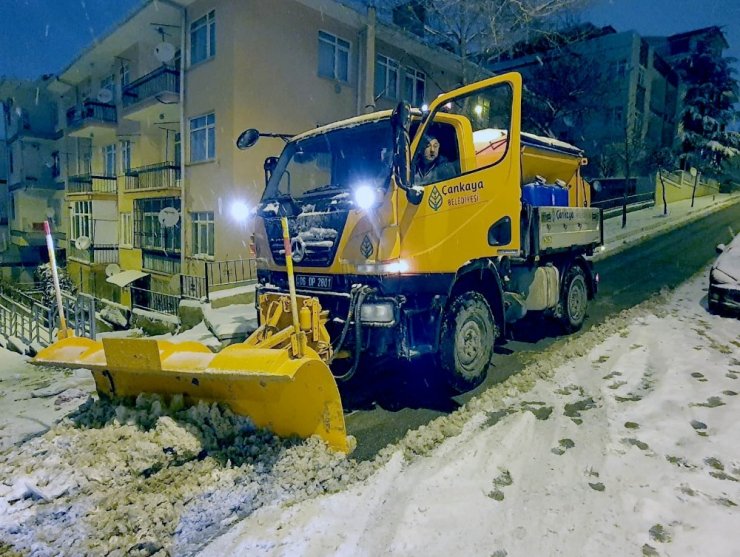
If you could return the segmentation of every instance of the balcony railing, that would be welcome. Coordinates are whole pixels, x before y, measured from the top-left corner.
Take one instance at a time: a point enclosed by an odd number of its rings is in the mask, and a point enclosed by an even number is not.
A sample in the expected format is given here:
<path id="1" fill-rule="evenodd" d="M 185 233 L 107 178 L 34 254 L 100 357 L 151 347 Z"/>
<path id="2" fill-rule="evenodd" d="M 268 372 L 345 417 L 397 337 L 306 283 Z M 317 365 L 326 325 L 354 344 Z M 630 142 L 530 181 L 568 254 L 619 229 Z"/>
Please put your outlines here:
<path id="1" fill-rule="evenodd" d="M 172 162 L 164 162 L 131 169 L 125 172 L 125 191 L 145 190 L 169 188 L 179 188 L 180 172 L 180 166 Z"/>
<path id="2" fill-rule="evenodd" d="M 169 92 L 175 94 L 179 93 L 180 89 L 180 78 L 179 71 L 167 66 L 162 66 L 124 87 L 122 97 L 122 106 L 126 108 L 144 100 L 154 97 L 160 94 Z"/>
<path id="3" fill-rule="evenodd" d="M 117 123 L 117 115 L 115 105 L 88 100 L 83 102 L 82 106 L 75 106 L 68 109 L 66 115 L 68 128 L 79 127 L 92 122 Z"/>
<path id="4" fill-rule="evenodd" d="M 114 244 L 96 244 L 84 250 L 79 249 L 72 244 L 68 248 L 67 257 L 91 264 L 103 264 L 118 263 L 119 259 L 119 255 L 118 246 Z"/>
<path id="5" fill-rule="evenodd" d="M 115 176 L 89 175 L 78 175 L 76 176 L 70 176 L 68 180 L 68 193 L 72 194 L 85 193 L 117 193 L 117 180 Z"/>
<path id="6" fill-rule="evenodd" d="M 142 268 L 145 270 L 172 275 L 180 273 L 181 265 L 180 259 L 151 253 L 144 251 L 142 254 Z"/>

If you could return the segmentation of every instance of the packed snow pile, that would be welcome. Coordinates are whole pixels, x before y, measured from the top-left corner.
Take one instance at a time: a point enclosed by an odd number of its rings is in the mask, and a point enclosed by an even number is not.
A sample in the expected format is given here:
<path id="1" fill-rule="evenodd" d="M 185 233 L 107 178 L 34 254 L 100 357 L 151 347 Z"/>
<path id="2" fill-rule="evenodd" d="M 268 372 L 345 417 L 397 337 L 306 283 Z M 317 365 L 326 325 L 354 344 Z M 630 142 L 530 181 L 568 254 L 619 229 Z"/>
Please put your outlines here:
<path id="1" fill-rule="evenodd" d="M 351 463 L 345 456 L 328 450 L 322 442 L 313 439 L 303 442 L 278 439 L 266 431 L 255 429 L 248 419 L 234 415 L 227 408 L 203 403 L 184 409 L 181 398 L 175 397 L 168 406 L 157 396 L 140 395 L 133 406 L 106 403 L 89 399 L 76 413 L 63 420 L 43 436 L 25 443 L 17 451 L 0 456 L 0 536 L 14 551 L 69 555 L 92 554 L 151 555 L 161 550 L 168 554 L 188 554 L 227 525 L 266 503 L 290 501 L 338 490 L 351 481 L 370 474 L 371 466 Z"/>

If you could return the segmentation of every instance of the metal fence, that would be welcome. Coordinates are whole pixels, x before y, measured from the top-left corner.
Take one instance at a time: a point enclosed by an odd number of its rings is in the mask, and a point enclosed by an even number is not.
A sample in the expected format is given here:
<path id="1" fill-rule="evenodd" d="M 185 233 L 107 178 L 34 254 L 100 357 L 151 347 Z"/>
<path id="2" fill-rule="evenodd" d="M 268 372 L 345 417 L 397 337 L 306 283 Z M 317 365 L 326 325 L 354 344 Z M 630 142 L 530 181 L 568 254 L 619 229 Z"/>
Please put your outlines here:
<path id="1" fill-rule="evenodd" d="M 208 296 L 208 285 L 205 277 L 181 274 L 180 277 L 180 289 L 182 297 L 190 299 L 199 300 Z"/>
<path id="2" fill-rule="evenodd" d="M 123 88 L 122 97 L 122 104 L 124 108 L 131 106 L 139 102 L 144 100 L 166 92 L 175 93 L 179 93 L 180 87 L 180 75 L 178 70 L 167 66 L 160 66 L 160 67 L 136 80 Z"/>
<path id="3" fill-rule="evenodd" d="M 655 192 L 646 192 L 627 196 L 627 206 L 641 203 L 645 203 L 654 202 Z M 612 198 L 593 202 L 592 206 L 597 208 L 608 209 L 621 206 L 624 202 L 624 197 L 622 196 Z"/>
<path id="4" fill-rule="evenodd" d="M 177 315 L 180 300 L 180 296 L 163 293 L 135 287 L 130 287 L 131 293 L 132 307 L 171 315 Z"/>
<path id="5" fill-rule="evenodd" d="M 206 275 L 207 287 L 210 291 L 211 287 L 221 286 L 234 284 L 256 280 L 256 259 L 240 259 L 238 260 L 233 260 L 206 262 Z"/>
<path id="6" fill-rule="evenodd" d="M 54 342 L 59 325 L 59 318 L 57 308 L 44 305 L 32 299 L 26 298 L 15 299 L 5 294 L 0 294 L 0 333 L 7 338 L 15 337 L 28 346 L 35 344 L 47 346 Z M 67 326 L 74 330 L 75 335 L 79 337 L 95 338 L 96 333 L 95 312 L 95 299 L 91 296 L 79 292 L 75 297 L 64 293 L 62 301 Z"/>
<path id="7" fill-rule="evenodd" d="M 86 174 L 82 175 L 70 176 L 68 180 L 68 193 L 74 194 L 77 193 L 117 193 L 117 178 L 114 176 L 109 176 Z"/>
<path id="8" fill-rule="evenodd" d="M 174 258 L 147 252 L 142 252 L 142 267 L 145 270 L 163 273 L 171 275 L 178 274 L 181 268 L 181 263 L 179 258 Z"/>
<path id="9" fill-rule="evenodd" d="M 117 123 L 117 114 L 115 105 L 88 100 L 83 102 L 81 106 L 75 106 L 68 109 L 66 113 L 67 126 L 71 128 L 84 125 L 87 120 L 113 123 Z"/>
<path id="10" fill-rule="evenodd" d="M 68 247 L 68 257 L 87 263 L 103 264 L 118 263 L 119 259 L 119 250 L 117 245 L 113 244 L 95 244 L 95 245 L 83 250 L 72 245 Z"/>
<path id="11" fill-rule="evenodd" d="M 130 169 L 126 171 L 125 180 L 125 191 L 171 188 L 179 188 L 180 174 L 180 166 L 172 162 L 164 162 Z"/>

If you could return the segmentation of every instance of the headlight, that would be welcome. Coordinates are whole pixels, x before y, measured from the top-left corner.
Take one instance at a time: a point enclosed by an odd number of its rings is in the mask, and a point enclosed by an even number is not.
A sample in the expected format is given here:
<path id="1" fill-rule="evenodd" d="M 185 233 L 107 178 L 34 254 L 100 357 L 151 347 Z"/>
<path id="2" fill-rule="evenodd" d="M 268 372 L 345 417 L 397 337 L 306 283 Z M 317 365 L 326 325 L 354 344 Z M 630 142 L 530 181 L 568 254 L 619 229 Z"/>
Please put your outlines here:
<path id="1" fill-rule="evenodd" d="M 363 303 L 360 309 L 360 317 L 362 322 L 367 323 L 380 323 L 389 324 L 395 322 L 394 305 L 390 302 L 380 302 L 378 303 Z"/>
<path id="2" fill-rule="evenodd" d="M 720 270 L 715 268 L 716 269 L 712 269 L 710 277 L 712 281 L 722 284 L 729 284 L 736 283 L 737 280 Z"/>
<path id="3" fill-rule="evenodd" d="M 357 265 L 357 272 L 365 274 L 404 274 L 410 270 L 410 264 L 405 259 L 398 259 L 379 263 Z"/>
<path id="4" fill-rule="evenodd" d="M 356 205 L 363 210 L 367 210 L 375 206 L 380 201 L 380 194 L 376 188 L 370 185 L 364 184 L 355 188 L 353 194 L 353 198 Z"/>

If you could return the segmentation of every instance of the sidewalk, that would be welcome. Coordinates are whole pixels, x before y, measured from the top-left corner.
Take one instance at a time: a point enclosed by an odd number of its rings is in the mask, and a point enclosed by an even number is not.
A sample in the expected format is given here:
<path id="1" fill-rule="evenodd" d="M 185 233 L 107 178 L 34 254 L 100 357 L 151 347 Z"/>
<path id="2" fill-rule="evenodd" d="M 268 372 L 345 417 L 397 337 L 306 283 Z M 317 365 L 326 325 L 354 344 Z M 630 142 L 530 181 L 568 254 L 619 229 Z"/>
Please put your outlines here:
<path id="1" fill-rule="evenodd" d="M 740 194 L 720 194 L 696 198 L 692 209 L 690 199 L 676 202 L 668 205 L 668 214 L 664 217 L 662 204 L 628 213 L 626 228 L 621 228 L 621 214 L 604 220 L 604 249 L 593 256 L 594 262 L 611 256 L 636 243 L 669 231 L 740 201 Z M 216 309 L 210 307 L 204 308 L 205 319 L 209 330 L 221 341 L 231 342 L 240 341 L 257 327 L 256 311 L 253 304 L 238 304 Z"/>
<path id="2" fill-rule="evenodd" d="M 668 214 L 664 216 L 662 203 L 652 207 L 628 213 L 626 228 L 621 227 L 621 214 L 612 217 L 604 221 L 604 249 L 593 256 L 595 261 L 614 255 L 633 244 L 664 233 L 698 219 L 713 212 L 720 210 L 740 201 L 740 192 L 732 194 L 720 194 L 696 198 L 692 209 L 690 199 L 678 201 L 668 205 Z"/>

